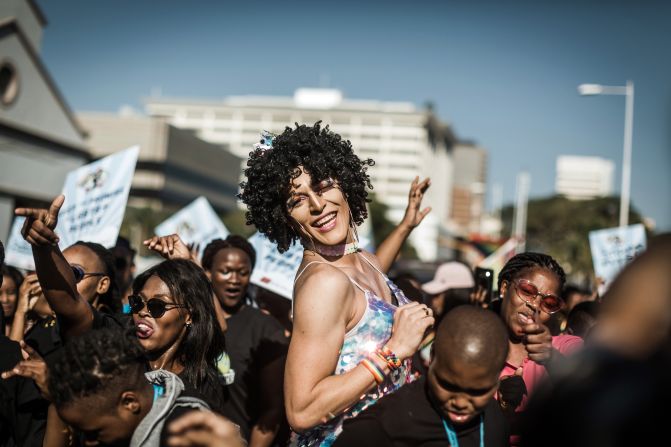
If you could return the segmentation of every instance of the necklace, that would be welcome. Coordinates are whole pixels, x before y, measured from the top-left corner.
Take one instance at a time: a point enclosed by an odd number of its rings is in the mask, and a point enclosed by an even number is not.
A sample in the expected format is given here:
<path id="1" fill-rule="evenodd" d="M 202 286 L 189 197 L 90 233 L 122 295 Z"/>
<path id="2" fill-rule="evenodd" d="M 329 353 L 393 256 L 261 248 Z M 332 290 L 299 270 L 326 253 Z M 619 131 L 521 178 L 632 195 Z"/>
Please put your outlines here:
<path id="1" fill-rule="evenodd" d="M 350 254 L 355 253 L 359 251 L 358 242 L 350 242 L 352 243 L 340 244 L 331 246 L 318 243 L 315 243 L 314 246 L 316 252 L 324 256 L 335 257 L 340 256 L 344 256 Z"/>
<path id="2" fill-rule="evenodd" d="M 455 431 L 449 423 L 441 416 L 441 418 L 445 432 L 451 447 L 459 447 L 458 439 Z M 484 418 L 481 414 L 479 427 L 480 435 L 480 447 L 484 447 Z"/>

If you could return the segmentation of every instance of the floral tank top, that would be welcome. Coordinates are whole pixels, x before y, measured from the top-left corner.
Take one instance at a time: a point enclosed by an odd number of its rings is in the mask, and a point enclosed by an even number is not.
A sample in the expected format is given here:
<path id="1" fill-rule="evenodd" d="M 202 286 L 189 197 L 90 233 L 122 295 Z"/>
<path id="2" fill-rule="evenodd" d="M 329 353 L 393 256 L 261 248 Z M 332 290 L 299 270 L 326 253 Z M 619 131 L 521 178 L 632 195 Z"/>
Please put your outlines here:
<path id="1" fill-rule="evenodd" d="M 351 330 L 346 333 L 335 371 L 336 375 L 345 373 L 357 366 L 362 360 L 368 357 L 385 344 L 390 338 L 392 334 L 393 319 L 397 307 L 385 301 L 369 290 L 365 289 L 348 276 L 351 282 L 364 293 L 367 305 L 363 315 L 359 321 Z M 390 372 L 385 381 L 370 390 L 356 403 L 326 423 L 314 427 L 303 433 L 297 433 L 293 432 L 289 443 L 290 447 L 327 447 L 332 445 L 342 430 L 342 425 L 345 419 L 355 417 L 382 397 L 395 391 L 403 385 L 412 381 L 410 358 L 406 359 L 402 367 Z M 401 290 L 383 273 L 364 256 L 360 256 L 383 276 L 386 283 L 401 306 L 410 302 Z"/>

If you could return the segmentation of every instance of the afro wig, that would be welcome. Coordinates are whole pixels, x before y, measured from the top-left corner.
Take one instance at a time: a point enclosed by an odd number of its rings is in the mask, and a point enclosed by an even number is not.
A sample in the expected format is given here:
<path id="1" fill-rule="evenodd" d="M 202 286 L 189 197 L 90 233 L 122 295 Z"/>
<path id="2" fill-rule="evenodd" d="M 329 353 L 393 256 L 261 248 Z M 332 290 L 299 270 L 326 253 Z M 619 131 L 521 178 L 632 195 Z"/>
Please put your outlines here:
<path id="1" fill-rule="evenodd" d="M 375 164 L 372 159 L 361 160 L 353 151 L 350 141 L 342 139 L 340 135 L 330 131 L 328 126 L 322 128 L 320 121 L 311 126 L 296 124 L 295 128 L 286 127 L 284 131 L 273 140 L 272 149 L 258 148 L 251 152 L 244 172 L 247 180 L 241 184 L 241 192 L 238 196 L 247 206 L 247 224 L 252 224 L 270 240 L 276 243 L 280 252 L 286 252 L 293 242 L 300 238 L 298 233 L 290 223 L 286 203 L 289 197 L 291 181 L 301 175 L 300 167 L 312 177 L 312 181 L 316 183 L 329 178 L 337 179 L 346 198 L 356 225 L 361 225 L 367 216 L 366 204 L 368 195 L 367 188 L 372 189 L 367 169 Z"/>

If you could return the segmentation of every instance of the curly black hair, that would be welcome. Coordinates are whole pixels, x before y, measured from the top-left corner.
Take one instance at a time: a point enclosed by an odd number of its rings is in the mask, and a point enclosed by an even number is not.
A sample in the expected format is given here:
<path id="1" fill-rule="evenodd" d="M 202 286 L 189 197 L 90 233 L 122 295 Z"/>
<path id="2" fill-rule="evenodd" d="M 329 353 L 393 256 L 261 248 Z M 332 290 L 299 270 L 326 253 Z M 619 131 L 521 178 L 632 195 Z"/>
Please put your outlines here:
<path id="1" fill-rule="evenodd" d="M 354 154 L 351 143 L 329 129 L 328 125 L 322 128 L 320 120 L 312 126 L 295 124 L 295 128 L 286 127 L 283 133 L 274 138 L 272 150 L 257 149 L 251 152 L 244 173 L 248 181 L 241 183 L 241 192 L 237 197 L 247 205 L 247 225 L 252 224 L 270 240 L 276 243 L 280 252 L 285 252 L 295 240 L 301 239 L 299 234 L 290 223 L 286 203 L 289 196 L 291 180 L 301 175 L 300 167 L 312 176 L 312 181 L 316 183 L 328 178 L 337 179 L 349 205 L 355 225 L 361 225 L 367 216 L 366 205 L 368 195 L 367 188 L 372 189 L 367 169 L 375 164 L 372 159 L 362 160 Z"/>
<path id="2" fill-rule="evenodd" d="M 204 249 L 201 264 L 204 270 L 211 270 L 215 255 L 221 250 L 231 248 L 235 248 L 244 252 L 249 258 L 252 269 L 254 268 L 256 257 L 256 252 L 254 248 L 244 237 L 237 235 L 230 235 L 225 239 L 215 239 L 208 244 Z"/>
<path id="3" fill-rule="evenodd" d="M 550 256 L 545 254 L 533 252 L 526 252 L 518 254 L 513 257 L 505 264 L 498 277 L 498 289 L 501 290 L 501 285 L 504 280 L 510 282 L 518 277 L 522 272 L 537 268 L 545 269 L 554 273 L 557 277 L 559 281 L 559 290 L 562 290 L 566 281 L 566 276 L 564 271 L 557 261 Z"/>
<path id="4" fill-rule="evenodd" d="M 72 339 L 64 347 L 61 354 L 49 365 L 48 386 L 54 406 L 60 408 L 78 399 L 89 397 L 95 398 L 102 408 L 116 404 L 117 399 L 115 395 L 129 389 L 138 389 L 147 383 L 145 375 L 147 360 L 143 349 L 135 337 L 110 329 L 100 329 Z"/>

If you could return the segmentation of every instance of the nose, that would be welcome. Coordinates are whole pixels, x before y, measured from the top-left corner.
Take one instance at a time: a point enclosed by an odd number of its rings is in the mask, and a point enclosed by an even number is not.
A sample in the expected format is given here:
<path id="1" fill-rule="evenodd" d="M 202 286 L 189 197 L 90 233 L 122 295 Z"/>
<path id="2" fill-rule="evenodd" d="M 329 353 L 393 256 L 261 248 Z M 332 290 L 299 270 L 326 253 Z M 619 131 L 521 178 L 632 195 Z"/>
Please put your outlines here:
<path id="1" fill-rule="evenodd" d="M 308 196 L 309 198 L 309 203 L 311 212 L 318 214 L 324 209 L 325 205 L 325 203 L 319 195 L 314 192 L 310 192 Z"/>
<path id="2" fill-rule="evenodd" d="M 469 400 L 464 396 L 460 394 L 460 395 L 455 396 L 452 401 L 452 405 L 455 410 L 458 411 L 464 410 L 468 409 L 469 405 Z"/>

